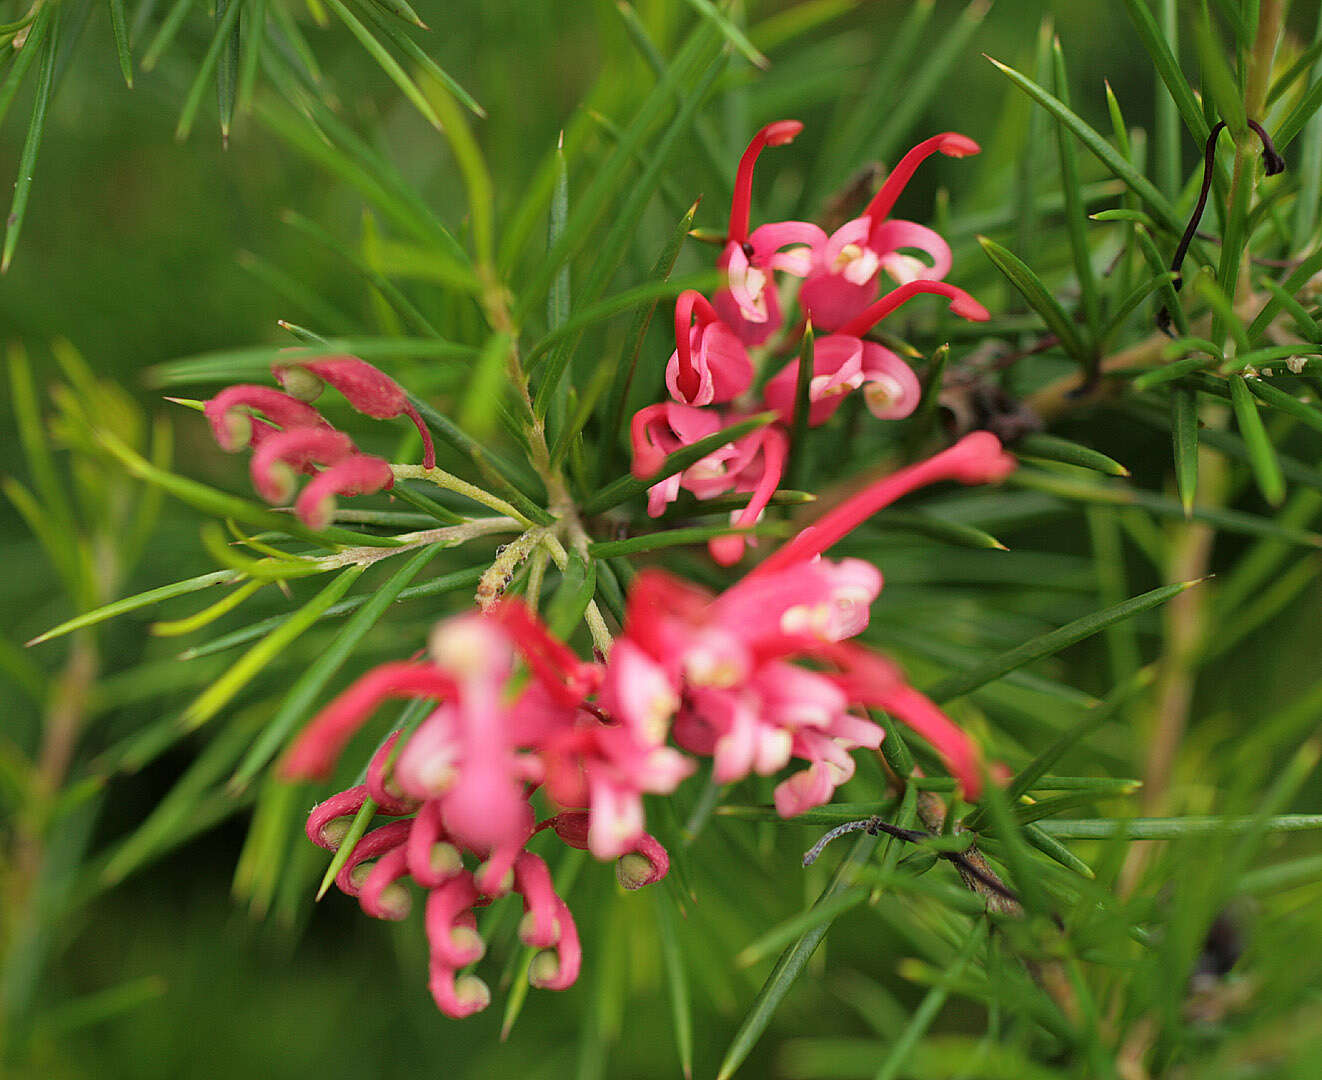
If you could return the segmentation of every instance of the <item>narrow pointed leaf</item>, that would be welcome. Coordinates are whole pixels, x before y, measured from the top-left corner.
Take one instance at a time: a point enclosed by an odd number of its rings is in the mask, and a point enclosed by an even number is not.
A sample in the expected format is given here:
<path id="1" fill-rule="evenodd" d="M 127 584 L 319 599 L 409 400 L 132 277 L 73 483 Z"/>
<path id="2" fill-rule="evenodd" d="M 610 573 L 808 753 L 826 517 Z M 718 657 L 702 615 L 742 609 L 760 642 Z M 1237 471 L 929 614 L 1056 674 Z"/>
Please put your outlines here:
<path id="1" fill-rule="evenodd" d="M 3 254 L 0 258 L 0 273 L 8 272 L 25 217 L 37 160 L 45 130 L 47 112 L 53 92 L 55 63 L 60 40 L 59 28 L 60 20 L 58 14 L 52 17 L 48 38 L 34 45 L 30 40 L 19 55 L 35 48 L 41 48 L 41 62 L 36 81 L 33 111 L 21 154 L 11 207 L 6 223 Z"/>
<path id="2" fill-rule="evenodd" d="M 681 1068 L 686 1080 L 692 1076 L 693 1039 L 692 1007 L 688 984 L 687 969 L 672 909 L 674 901 L 664 889 L 653 889 L 652 893 L 656 920 L 657 935 L 666 977 L 667 995 L 671 1011 L 672 1027 Z"/>
<path id="3" fill-rule="evenodd" d="M 829 920 L 812 927 L 787 948 L 778 960 L 736 1033 L 725 1055 L 717 1075 L 717 1080 L 728 1080 L 745 1060 L 770 1023 L 776 1010 L 797 979 L 829 929 Z M 850 887 L 851 870 L 854 865 L 867 863 L 878 844 L 880 838 L 864 834 L 859 837 L 817 901 L 819 905 L 829 901 Z"/>
<path id="4" fill-rule="evenodd" d="M 1081 364 L 1089 364 L 1090 353 L 1079 336 L 1071 319 L 1039 277 L 1019 258 L 1001 245 L 984 236 L 978 236 L 978 241 L 989 258 L 1001 273 L 1006 277 L 1032 309 L 1037 312 L 1050 331 L 1055 335 L 1064 351 Z"/>
<path id="5" fill-rule="evenodd" d="M 217 94 L 220 128 L 223 142 L 227 145 L 237 99 L 242 39 L 242 14 L 240 13 L 224 42 L 217 64 Z M 215 17 L 217 22 L 222 22 L 227 5 L 243 6 L 246 0 L 217 0 Z"/>
<path id="6" fill-rule="evenodd" d="M 128 88 L 133 89 L 133 77 L 130 35 L 125 14 L 124 0 L 109 0 L 110 19 L 122 76 Z"/>
<path id="7" fill-rule="evenodd" d="M 1039 822 L 1038 826 L 1056 839 L 1108 839 L 1118 837 L 1135 840 L 1157 840 L 1220 834 L 1233 835 L 1261 829 L 1269 833 L 1287 833 L 1322 829 L 1322 815 L 1294 814 L 1276 816 L 1265 819 L 1255 816 L 1192 816 L 1167 818 L 1095 819 L 1067 820 L 1058 819 Z"/>
<path id="8" fill-rule="evenodd" d="M 293 614 L 273 616 L 186 650 L 178 658 L 185 661 L 201 659 L 233 648 L 263 636 L 289 620 Z M 401 602 L 423 597 L 440 596 L 475 586 L 485 571 L 484 565 L 442 575 L 423 584 L 407 587 L 395 600 Z M 332 618 L 358 610 L 370 601 L 370 595 L 360 595 L 336 603 L 324 612 L 323 619 Z"/>
<path id="9" fill-rule="evenodd" d="M 902 511 L 886 509 L 873 516 L 869 523 L 883 531 L 894 529 L 904 532 L 911 532 L 957 546 L 1005 551 L 1009 549 L 999 539 L 977 527 L 916 511 Z"/>
<path id="10" fill-rule="evenodd" d="M 764 70 L 770 68 L 770 61 L 753 44 L 744 32 L 727 17 L 709 0 L 684 0 L 704 18 L 712 22 L 736 50 L 755 66 Z"/>
<path id="11" fill-rule="evenodd" d="M 1274 506 L 1279 506 L 1285 497 L 1285 487 L 1280 463 L 1252 396 L 1242 376 L 1232 375 L 1228 378 L 1232 404 L 1238 427 L 1248 453 L 1249 462 L 1259 489 L 1266 500 Z"/>
<path id="12" fill-rule="evenodd" d="M 945 703 L 962 696 L 1027 664 L 1056 653 L 1120 621 L 1156 607 L 1198 583 L 1191 581 L 1161 587 L 1075 620 L 1057 629 L 1036 637 L 999 655 L 974 666 L 971 670 L 947 677 L 926 692 L 938 703 Z"/>
<path id="13" fill-rule="evenodd" d="M 1015 450 L 1032 457 L 1059 462 L 1093 470 L 1109 476 L 1126 477 L 1132 475 L 1126 467 L 1108 456 L 1090 448 L 1061 438 L 1043 433 L 1030 433 L 1019 440 L 1015 445 Z"/>
<path id="14" fill-rule="evenodd" d="M 1245 383 L 1249 391 L 1263 402 L 1292 416 L 1318 431 L 1322 431 L 1322 411 L 1301 401 L 1292 395 L 1261 379 L 1246 379 Z"/>
<path id="15" fill-rule="evenodd" d="M 229 45 L 243 5 L 238 2 L 231 2 L 221 15 L 218 10 L 217 24 L 210 43 L 187 94 L 174 137 L 180 141 L 186 140 L 190 133 L 208 83 L 216 72 L 221 54 Z"/>
<path id="16" fill-rule="evenodd" d="M 378 13 L 377 7 L 389 10 L 397 6 L 402 17 L 405 10 L 422 26 L 416 15 L 404 0 L 371 0 L 358 4 L 359 9 L 410 59 L 448 91 L 467 109 L 480 119 L 486 119 L 487 112 L 466 88 L 445 70 L 411 37 Z"/>
<path id="17" fill-rule="evenodd" d="M 1087 148 L 1118 178 L 1123 181 L 1150 206 L 1155 216 L 1165 227 L 1178 234 L 1184 227 L 1171 204 L 1142 173 L 1120 155 L 1102 136 L 1055 97 L 1012 68 L 988 57 L 991 63 L 1031 97 L 1064 123 Z"/>
<path id="18" fill-rule="evenodd" d="M 375 814 L 376 804 L 369 796 L 356 813 L 333 856 L 322 878 L 315 896 L 318 901 L 322 899 L 333 883 L 340 870 L 348 860 L 357 844 L 362 838 Z"/>
<path id="19" fill-rule="evenodd" d="M 181 719 L 186 728 L 196 728 L 207 722 L 223 708 L 258 674 L 290 644 L 322 617 L 325 613 L 360 577 L 365 568 L 357 565 L 348 567 L 289 619 L 256 644 L 215 682 L 200 694 L 186 709 Z"/>

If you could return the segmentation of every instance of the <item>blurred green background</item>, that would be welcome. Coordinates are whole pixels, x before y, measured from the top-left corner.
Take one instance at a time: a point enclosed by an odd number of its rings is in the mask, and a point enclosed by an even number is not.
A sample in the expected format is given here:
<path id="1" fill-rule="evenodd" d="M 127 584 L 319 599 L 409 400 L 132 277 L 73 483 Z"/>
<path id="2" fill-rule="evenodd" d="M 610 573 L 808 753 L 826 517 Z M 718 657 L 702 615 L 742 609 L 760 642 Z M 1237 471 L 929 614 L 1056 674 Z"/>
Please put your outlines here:
<path id="1" fill-rule="evenodd" d="M 677 1076 L 647 895 L 618 895 L 608 867 L 588 866 L 574 901 L 588 954 L 580 984 L 562 995 L 534 993 L 509 1042 L 498 1042 L 499 1008 L 460 1024 L 438 1015 L 426 993 L 418 919 L 397 927 L 367 920 L 350 900 L 333 893 L 311 912 L 306 932 L 255 920 L 228 898 L 245 822 L 224 823 L 96 900 L 63 926 L 58 962 L 38 991 L 46 1001 L 74 998 L 139 978 L 144 1005 L 66 1037 L 54 1028 L 39 1040 L 31 1076 L 89 1078 L 467 1076 Z M 327 300 L 356 327 L 373 326 L 368 297 L 339 261 L 279 220 L 291 207 L 351 243 L 361 230 L 361 201 L 249 117 L 241 117 L 226 151 L 207 109 L 185 145 L 172 138 L 179 104 L 211 22 L 200 8 L 189 17 L 178 47 L 129 92 L 117 72 L 105 9 L 97 5 L 58 91 L 17 258 L 0 285 L 0 342 L 24 341 L 43 381 L 53 375 L 47 344 L 58 335 L 74 343 L 98 374 L 119 381 L 153 413 L 164 407 L 139 376 L 149 364 L 210 349 L 280 340 L 277 318 L 315 326 L 321 313 L 280 296 L 243 265 L 249 251 Z M 475 125 L 495 178 L 498 206 L 510 207 L 605 67 L 632 50 L 610 0 L 422 0 L 415 6 L 434 29 L 417 37 L 486 107 L 490 119 Z M 990 146 L 1022 138 L 1028 111 L 979 53 L 1028 66 L 1043 16 L 1052 17 L 1070 61 L 1075 107 L 1104 127 L 1103 77 L 1118 91 L 1131 125 L 1150 128 L 1154 78 L 1118 0 L 997 0 L 940 91 L 909 127 L 913 138 L 955 128 Z M 709 110 L 731 168 L 749 134 L 781 105 L 808 128 L 775 168 L 808 170 L 825 126 L 871 73 L 907 3 L 872 0 L 770 54 L 774 67 L 755 79 L 765 88 L 786 77 L 786 94 L 763 93 L 755 115 L 719 98 Z M 323 31 L 306 25 L 349 121 L 372 137 L 458 230 L 463 230 L 462 190 L 449 151 L 339 26 Z M 763 831 L 716 823 L 714 852 L 745 851 L 747 867 L 711 853 L 711 872 L 742 883 L 748 903 L 740 912 L 697 908 L 683 934 L 692 950 L 731 954 L 814 895 L 797 863 L 814 832 L 798 825 Z M 791 1075 L 779 1047 L 794 1035 L 856 1034 L 867 1029 L 837 998 L 836 958 L 883 978 L 907 949 L 902 936 L 879 934 L 875 919 L 843 918 L 814 963 L 826 978 L 802 981 L 742 1076 Z M 1286 653 L 1252 640 L 1218 675 L 1213 689 L 1248 685 L 1264 708 L 1318 676 L 1315 649 Z M 710 1076 L 766 965 L 695 987 L 697 1072 Z M 98 845 L 128 830 L 167 792 L 196 749 L 184 744 L 138 775 L 114 780 L 96 828 Z M 40 573 L 4 573 L 0 591 L 9 640 L 21 641 L 69 615 L 68 600 Z M 205 562 L 192 517 L 171 505 L 150 557 L 123 592 L 145 588 Z M 992 193 L 973 161 L 931 163 L 903 199 L 901 214 L 925 220 L 938 184 L 967 212 L 973 188 Z M 179 413 L 174 420 L 185 470 L 240 490 L 240 465 L 217 452 L 193 417 Z M 1095 446 L 1124 445 L 1130 466 L 1160 478 L 1169 448 L 1148 431 L 1136 445 L 1100 418 L 1081 430 Z M 15 175 L 29 103 L 25 90 L 0 135 L 0 178 Z M 0 526 L 11 566 L 40 566 L 35 543 L 10 514 Z M 1314 592 L 1283 614 L 1276 630 L 1312 641 Z M 131 625 L 102 659 L 107 672 L 142 654 Z M 639 2 L 643 15 L 681 26 L 692 17 L 685 3 Z M 584 1023 L 612 1042 L 606 1062 L 578 1059 Z M 601 986 L 627 985 L 621 1012 L 601 1014 L 588 1007 Z M 931 42 L 965 10 L 960 0 L 938 0 Z M 18 470 L 11 410 L 0 408 L 6 471 Z M 1290 22 L 1307 39 L 1317 18 L 1317 4 L 1294 3 Z M 697 224 L 719 227 L 726 199 L 710 191 Z M 17 699 L 0 723 L 25 738 L 32 722 Z M 751 2 L 750 25 L 797 5 Z M 1033 545 L 1071 550 L 1072 538 L 1038 530 Z M 685 199 L 697 196 L 681 170 L 674 179 Z M 63 645 L 36 659 L 55 666 Z M 650 251 L 660 235 L 639 238 Z"/>

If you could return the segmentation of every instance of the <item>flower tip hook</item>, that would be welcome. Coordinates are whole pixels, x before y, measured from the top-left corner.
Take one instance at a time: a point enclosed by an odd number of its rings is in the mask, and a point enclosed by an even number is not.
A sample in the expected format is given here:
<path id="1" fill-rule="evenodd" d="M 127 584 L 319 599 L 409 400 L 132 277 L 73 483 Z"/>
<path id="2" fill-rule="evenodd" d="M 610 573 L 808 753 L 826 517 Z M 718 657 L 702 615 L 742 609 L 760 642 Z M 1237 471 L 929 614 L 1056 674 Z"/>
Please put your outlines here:
<path id="1" fill-rule="evenodd" d="M 796 120 L 784 120 L 771 123 L 763 129 L 763 135 L 767 146 L 777 147 L 791 143 L 804 128 L 804 124 Z"/>
<path id="2" fill-rule="evenodd" d="M 940 141 L 937 147 L 938 151 L 946 156 L 958 158 L 980 154 L 981 147 L 976 141 L 962 134 L 955 132 L 948 132 L 939 137 Z"/>

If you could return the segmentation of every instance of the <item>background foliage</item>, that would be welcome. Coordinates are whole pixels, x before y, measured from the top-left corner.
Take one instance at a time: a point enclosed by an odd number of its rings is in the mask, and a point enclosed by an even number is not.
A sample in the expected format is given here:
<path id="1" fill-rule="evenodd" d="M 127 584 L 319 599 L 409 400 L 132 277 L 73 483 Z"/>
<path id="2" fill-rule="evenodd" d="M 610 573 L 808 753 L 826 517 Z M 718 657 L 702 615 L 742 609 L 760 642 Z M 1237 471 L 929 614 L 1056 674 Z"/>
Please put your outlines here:
<path id="1" fill-rule="evenodd" d="M 335 254 L 287 220 L 290 209 L 355 250 L 389 216 L 311 158 L 278 78 L 265 72 L 222 148 L 209 95 L 182 147 L 175 126 L 215 27 L 199 4 L 154 68 L 125 89 L 106 7 L 91 4 L 83 33 L 65 44 L 22 233 L 0 291 L 0 332 L 29 356 L 32 394 L 57 446 L 48 476 L 31 427 L 20 353 L 12 351 L 0 432 L 10 473 L 85 544 L 56 568 L 19 516 L 2 519 L 0 804 L 17 829 L 44 836 L 43 875 L 24 892 L 22 845 L 8 847 L 4 883 L 27 902 L 4 908 L 6 1049 L 16 1075 L 109 1077 L 375 1074 L 676 1076 L 681 1055 L 663 941 L 677 941 L 691 1007 L 693 1071 L 715 1074 L 787 937 L 756 944 L 818 897 L 835 863 L 800 869 L 799 856 L 825 825 L 714 817 L 688 853 L 699 901 L 663 940 L 655 920 L 675 917 L 659 897 L 618 894 L 607 867 L 585 866 L 573 900 L 588 945 L 584 977 L 567 994 L 535 994 L 501 1044 L 501 1005 L 459 1026 L 438 1016 L 426 995 L 415 927 L 373 924 L 339 896 L 311 907 L 319 853 L 291 843 L 269 876 L 242 859 L 260 782 L 234 800 L 224 786 L 239 755 L 334 629 L 299 640 L 217 726 L 150 753 L 134 736 L 176 715 L 236 654 L 177 661 L 204 637 L 151 637 L 150 619 L 182 617 L 201 605 L 178 601 L 27 652 L 20 644 L 82 609 L 214 568 L 194 512 L 130 479 L 79 436 L 93 419 L 144 450 L 170 425 L 181 472 L 240 492 L 239 467 L 211 445 L 198 418 L 161 404 L 162 363 L 211 350 L 294 343 L 277 318 L 340 336 L 415 332 Z M 1318 426 L 1274 408 L 1263 413 L 1290 492 L 1279 510 L 1264 449 L 1232 424 L 1214 387 L 1179 384 L 1208 398 L 1197 526 L 1185 524 L 1172 462 L 1170 389 L 1053 405 L 1050 431 L 1122 461 L 1131 479 L 1040 468 L 1036 485 L 932 497 L 926 512 L 995 534 L 1011 551 L 973 550 L 892 526 L 857 539 L 887 576 L 872 635 L 928 687 L 1013 646 L 1163 583 L 1217 574 L 1176 606 L 1147 612 L 954 703 L 952 712 L 1016 769 L 1147 664 L 1157 685 L 1131 693 L 1053 772 L 1140 779 L 1166 709 L 1188 716 L 1164 789 L 1058 806 L 1064 818 L 1306 812 L 1317 807 L 1317 576 Z M 1318 962 L 1299 943 L 1319 940 L 1317 839 L 1252 829 L 1152 847 L 1147 866 L 1127 870 L 1124 843 L 1073 842 L 1108 893 L 1127 872 L 1143 882 L 1114 916 L 1089 918 L 1097 896 L 1048 868 L 1010 875 L 1027 897 L 1035 881 L 1079 933 L 1057 939 L 1045 917 L 999 938 L 987 967 L 959 978 L 960 916 L 937 900 L 893 892 L 842 915 L 743 1066 L 745 1076 L 1128 1076 L 1125 1054 L 1141 1052 L 1155 1076 L 1317 1075 Z M 766 74 L 733 53 L 627 243 L 615 293 L 643 279 L 686 206 L 702 194 L 696 225 L 721 228 L 736 154 L 759 123 L 795 115 L 808 129 L 759 179 L 763 214 L 811 213 L 866 160 L 893 162 L 914 139 L 953 127 L 982 142 L 982 157 L 930 163 L 899 208 L 951 236 L 957 281 L 996 313 L 988 335 L 1004 353 L 1026 350 L 1005 387 L 1018 397 L 1077 369 L 1058 346 L 1039 351 L 1044 327 L 977 244 L 983 233 L 1033 266 L 1071 314 L 1087 305 L 1061 207 L 1057 124 L 979 53 L 1057 88 L 1046 20 L 1060 39 L 1072 107 L 1111 140 L 1104 76 L 1122 108 L 1130 152 L 1184 214 L 1202 148 L 1179 125 L 1128 12 L 1135 3 L 816 3 L 735 5 L 734 16 L 772 63 Z M 555 140 L 566 131 L 571 209 L 656 80 L 614 3 L 420 2 L 429 31 L 408 33 L 487 110 L 475 130 L 492 176 L 499 241 L 525 284 L 547 248 L 545 210 L 516 216 L 526 192 L 550 188 Z M 467 244 L 472 236 L 465 184 L 450 147 L 341 24 L 291 5 L 326 74 L 325 100 Z M 1296 261 L 1316 251 L 1322 133 L 1314 120 L 1289 149 L 1273 223 L 1254 239 L 1260 258 Z M 1148 277 L 1132 224 L 1077 217 L 1107 305 Z M 32 788 L 27 763 L 61 702 L 87 719 L 63 800 Z M 411 651 L 436 615 L 466 603 L 465 592 L 396 609 L 364 639 L 355 667 Z M 1051 961 L 1076 995 L 1070 1037 L 1027 1020 L 1021 954 Z M 1240 968 L 1191 1003 L 1186 976 L 1218 914 L 1249 942 Z M 434 282 L 406 282 L 419 311 L 451 341 L 483 343 L 476 312 Z M 442 404 L 464 406 L 462 364 L 401 359 L 390 368 Z M 665 58 L 698 23 L 693 4 L 638 2 L 637 13 Z M 18 175 L 37 80 L 26 79 L 0 135 L 0 176 Z M 1089 211 L 1139 206 L 1092 155 L 1075 151 Z M 916 316 L 904 329 L 925 356 L 949 336 L 954 371 L 982 346 L 962 329 Z M 571 373 L 580 391 L 626 331 L 622 319 L 592 329 Z M 1316 39 L 1317 4 L 1293 3 L 1277 76 Z M 1145 299 L 1097 354 L 1152 341 L 1154 304 Z M 1195 33 L 1200 9 L 1191 4 L 1181 24 L 1180 66 L 1204 86 Z M 291 608 L 271 589 L 208 634 Z M 1309 64 L 1264 122 L 1273 132 L 1319 76 Z M 653 390 L 668 347 L 663 317 L 643 347 Z M 1224 43 L 1257 3 L 1210 5 Z M 879 798 L 883 781 L 875 766 L 844 793 L 854 802 Z M 898 26 L 931 10 L 914 47 L 893 56 Z M 855 440 L 854 467 L 896 449 L 883 436 Z M 689 243 L 675 273 L 709 267 L 713 249 Z M 572 264 L 575 289 L 593 274 L 592 245 Z M 1152 931 L 1138 959 L 1121 931 L 1134 924 Z M 204 397 L 215 385 L 181 380 L 173 391 Z M 163 16 L 144 14 L 133 55 Z M 673 563 L 700 576 L 701 560 L 678 553 Z M 767 801 L 753 784 L 729 803 Z M 944 866 L 915 881 L 955 882 Z M 428 575 L 469 564 L 444 556 Z M 1163 259 L 1175 236 L 1156 230 Z"/>

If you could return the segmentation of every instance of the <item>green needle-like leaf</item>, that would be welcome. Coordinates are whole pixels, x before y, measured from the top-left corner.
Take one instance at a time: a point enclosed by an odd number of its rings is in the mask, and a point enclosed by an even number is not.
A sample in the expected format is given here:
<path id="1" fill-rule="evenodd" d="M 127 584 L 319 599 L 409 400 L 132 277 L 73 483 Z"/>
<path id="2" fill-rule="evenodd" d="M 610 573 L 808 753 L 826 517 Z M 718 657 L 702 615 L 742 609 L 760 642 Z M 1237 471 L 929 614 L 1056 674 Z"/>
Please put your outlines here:
<path id="1" fill-rule="evenodd" d="M 1043 433 L 1030 433 L 1019 440 L 1014 446 L 1017 452 L 1039 459 L 1055 461 L 1093 470 L 1109 476 L 1126 477 L 1131 475 L 1127 468 L 1110 457 L 1088 447 L 1054 436 Z"/>
<path id="2" fill-rule="evenodd" d="M 1009 549 L 998 539 L 980 528 L 917 511 L 902 511 L 886 509 L 870 518 L 870 525 L 883 531 L 894 530 L 926 536 L 943 542 L 963 547 L 1004 551 Z"/>
<path id="3" fill-rule="evenodd" d="M 1198 474 L 1199 423 L 1198 418 L 1198 398 L 1196 392 L 1180 387 L 1171 389 L 1170 405 L 1171 411 L 1171 427 L 1177 492 L 1186 517 L 1191 517 L 1194 511 Z"/>
<path id="4" fill-rule="evenodd" d="M 242 39 L 241 29 L 243 20 L 240 13 L 223 44 L 217 67 L 217 95 L 220 127 L 223 143 L 227 146 L 237 99 Z M 227 5 L 243 6 L 246 0 L 217 0 L 215 15 L 217 23 L 222 22 Z"/>
<path id="5" fill-rule="evenodd" d="M 7 218 L 3 254 L 0 258 L 0 274 L 7 272 L 12 260 L 25 217 L 38 155 L 45 131 L 47 111 L 53 94 L 55 62 L 60 42 L 60 15 L 52 16 L 49 36 L 35 45 L 30 40 L 21 52 L 25 53 L 36 48 L 41 48 L 41 63 L 37 76 L 32 116 L 19 160 L 19 165 L 10 212 Z M 35 25 L 29 39 L 35 34 Z"/>
<path id="6" fill-rule="evenodd" d="M 381 17 L 377 7 L 390 10 L 398 6 L 400 15 L 413 21 L 426 29 L 404 0 L 370 0 L 370 2 L 358 4 L 359 9 L 404 53 L 425 72 L 433 78 L 479 119 L 486 119 L 486 111 L 465 87 L 446 71 L 407 34 L 403 32 L 389 20 Z M 406 8 L 409 15 L 403 15 Z"/>
<path id="7" fill-rule="evenodd" d="M 815 374 L 814 330 L 810 318 L 805 327 L 799 354 L 791 432 L 791 459 L 788 471 L 791 486 L 797 489 L 806 487 L 809 476 L 810 460 L 807 438 L 811 408 L 810 392 L 812 380 Z"/>
<path id="8" fill-rule="evenodd" d="M 666 889 L 651 889 L 655 913 L 657 934 L 666 977 L 667 995 L 670 1003 L 673 1031 L 682 1072 L 687 1080 L 692 1077 L 693 1035 L 692 1008 L 688 984 L 687 967 L 672 909 L 675 902 Z"/>
<path id="9" fill-rule="evenodd" d="M 315 897 L 318 901 L 322 899 L 333 883 L 341 868 L 346 864 L 354 849 L 365 833 L 376 811 L 376 803 L 369 796 L 358 810 L 344 835 L 329 864 L 318 887 Z"/>
<path id="10" fill-rule="evenodd" d="M 950 676 L 930 688 L 927 692 L 937 703 L 946 703 L 983 686 L 1027 664 L 1060 651 L 1099 632 L 1109 626 L 1160 605 L 1200 582 L 1190 581 L 1160 587 L 1120 603 L 1077 619 L 1059 628 L 1025 642 L 962 673 Z"/>
<path id="11" fill-rule="evenodd" d="M 42 55 L 41 47 L 52 27 L 60 10 L 60 4 L 46 3 L 37 9 L 22 47 L 14 52 L 13 62 L 0 85 L 0 123 L 2 125 L 31 65 Z"/>
<path id="12" fill-rule="evenodd" d="M 216 71 L 222 51 L 229 47 L 243 4 L 234 0 L 221 13 L 218 7 L 216 28 L 210 43 L 187 94 L 175 132 L 176 139 L 182 142 L 188 138 L 208 83 Z"/>
<path id="13" fill-rule="evenodd" d="M 717 1075 L 717 1080 L 728 1080 L 743 1062 L 769 1025 L 775 1012 L 828 931 L 830 924 L 828 920 L 815 924 L 785 950 L 777 962 L 735 1035 L 725 1055 Z M 817 905 L 829 902 L 851 887 L 852 867 L 868 862 L 880 838 L 863 834 L 855 842 L 848 856 L 841 862 L 830 883 L 817 900 Z"/>
<path id="14" fill-rule="evenodd" d="M 642 304 L 636 309 L 625 337 L 613 375 L 613 381 L 607 398 L 606 415 L 608 419 L 604 445 L 605 453 L 613 456 L 618 443 L 628 405 L 629 394 L 642 345 L 660 300 L 659 296 L 650 302 Z M 676 260 L 695 218 L 701 199 L 692 204 L 667 239 L 666 243 L 646 276 L 647 282 L 664 283 L 668 281 Z"/>
<path id="15" fill-rule="evenodd" d="M 984 236 L 979 236 L 977 240 L 991 261 L 1010 282 L 1033 310 L 1037 312 L 1051 332 L 1055 335 L 1064 351 L 1082 365 L 1089 366 L 1091 353 L 1080 338 L 1072 321 L 1044 283 L 1025 263 L 1003 246 Z"/>
<path id="16" fill-rule="evenodd" d="M 1037 823 L 1044 832 L 1058 839 L 1101 839 L 1122 838 L 1136 840 L 1159 840 L 1220 834 L 1233 835 L 1260 829 L 1268 833 L 1311 831 L 1322 829 L 1322 815 L 1293 814 L 1264 818 L 1253 816 L 1240 817 L 1194 816 L 1167 818 L 1093 819 L 1071 820 L 1048 820 Z"/>
<path id="17" fill-rule="evenodd" d="M 1261 379 L 1245 379 L 1245 383 L 1250 393 L 1265 403 L 1292 416 L 1318 431 L 1322 431 L 1322 411 L 1301 401 L 1292 395 Z"/>
<path id="18" fill-rule="evenodd" d="M 128 88 L 132 89 L 133 85 L 132 62 L 130 36 L 124 9 L 124 0 L 109 0 L 110 19 L 119 62 L 122 75 Z"/>
<path id="19" fill-rule="evenodd" d="M 1095 342 L 1101 333 L 1101 304 L 1086 229 L 1086 208 L 1083 200 L 1075 145 L 1063 122 L 1058 121 L 1056 126 L 1062 190 L 1065 200 L 1065 220 L 1079 288 L 1083 319 Z M 1057 95 L 1065 106 L 1069 105 L 1068 80 L 1063 51 L 1058 36 L 1053 43 L 1054 78 Z M 1091 360 L 1090 376 L 1095 376 L 1096 355 Z"/>
<path id="20" fill-rule="evenodd" d="M 1177 234 L 1183 231 L 1184 225 L 1169 202 L 1146 177 L 1116 151 L 1108 141 L 1055 97 L 1012 68 L 988 57 L 991 63 L 1071 130 L 1075 135 L 1102 163 L 1109 170 L 1145 201 L 1154 212 L 1154 216 L 1167 228 Z"/>
<path id="21" fill-rule="evenodd" d="M 221 583 L 231 583 L 241 580 L 241 575 L 232 570 L 221 570 L 167 585 L 107 604 L 74 617 L 31 639 L 26 645 L 33 646 L 86 627 L 91 626 L 129 612 Z"/>
<path id="22" fill-rule="evenodd" d="M 332 9 L 363 47 L 428 122 L 439 131 L 444 130 L 441 120 L 426 96 L 395 58 L 341 0 L 323 0 Z"/>
<path id="23" fill-rule="evenodd" d="M 1231 400 L 1238 427 L 1248 453 L 1249 462 L 1259 489 L 1266 500 L 1273 506 L 1279 506 L 1285 499 L 1285 486 L 1280 464 L 1257 407 L 1243 377 L 1239 375 L 1231 375 L 1228 380 L 1231 394 Z"/>
<path id="24" fill-rule="evenodd" d="M 704 18 L 712 22 L 720 31 L 737 51 L 758 68 L 765 70 L 770 67 L 770 61 L 757 49 L 740 28 L 727 17 L 709 0 L 684 0 Z"/>
<path id="25" fill-rule="evenodd" d="M 588 549 L 594 557 L 603 558 L 639 554 L 675 546 L 703 543 L 713 538 L 730 535 L 757 536 L 786 536 L 789 530 L 785 522 L 767 522 L 748 527 L 738 527 L 730 525 L 697 526 L 659 531 L 615 541 L 602 541 L 591 544 Z"/>
<path id="26" fill-rule="evenodd" d="M 188 728 L 199 727 L 213 717 L 258 674 L 290 644 L 324 615 L 327 609 L 340 599 L 361 575 L 366 568 L 352 565 L 343 571 L 297 612 L 254 646 L 218 679 L 195 699 L 184 712 L 181 723 Z"/>

